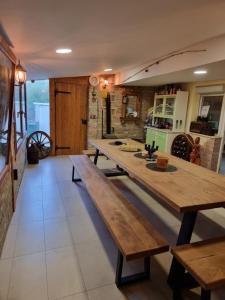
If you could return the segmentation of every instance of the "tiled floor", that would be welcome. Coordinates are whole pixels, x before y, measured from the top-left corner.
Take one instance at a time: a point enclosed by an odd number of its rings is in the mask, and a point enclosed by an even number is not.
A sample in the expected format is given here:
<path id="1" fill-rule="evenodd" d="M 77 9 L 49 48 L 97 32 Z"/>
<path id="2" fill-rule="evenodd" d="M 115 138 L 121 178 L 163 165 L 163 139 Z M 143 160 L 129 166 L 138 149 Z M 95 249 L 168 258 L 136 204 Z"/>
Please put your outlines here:
<path id="1" fill-rule="evenodd" d="M 152 279 L 142 283 L 131 285 L 120 290 L 116 288 L 114 281 L 117 250 L 108 232 L 84 188 L 81 183 L 75 184 L 71 182 L 71 164 L 68 157 L 57 157 L 43 160 L 36 166 L 26 168 L 17 201 L 17 208 L 10 225 L 0 262 L 0 300 L 43 300 L 47 299 L 82 300 L 145 300 L 149 299 L 160 300 L 172 299 L 171 292 L 166 282 L 171 260 L 170 253 L 161 254 L 151 259 Z M 159 204 L 127 177 L 111 179 L 129 198 L 132 203 L 138 207 L 165 236 L 171 244 L 174 244 L 180 224 L 179 216 L 175 216 Z M 224 234 L 225 220 L 225 214 L 223 209 L 215 209 L 199 215 L 193 240 Z M 142 268 L 142 260 L 126 264 L 125 273 L 133 272 Z M 100 157 L 99 166 L 107 167 L 113 165 L 110 161 Z M 198 299 L 198 290 L 186 295 L 186 299 Z M 225 292 L 221 291 L 214 295 L 213 299 L 225 299 Z"/>

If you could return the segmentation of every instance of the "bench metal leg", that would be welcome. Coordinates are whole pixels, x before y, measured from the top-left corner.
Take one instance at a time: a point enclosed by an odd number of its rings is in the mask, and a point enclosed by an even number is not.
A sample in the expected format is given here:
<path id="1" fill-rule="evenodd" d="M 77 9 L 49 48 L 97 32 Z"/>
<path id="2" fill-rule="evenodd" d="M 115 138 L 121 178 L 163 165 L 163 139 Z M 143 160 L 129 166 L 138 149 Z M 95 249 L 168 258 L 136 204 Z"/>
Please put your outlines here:
<path id="1" fill-rule="evenodd" d="M 177 290 L 175 291 L 173 291 L 173 300 L 182 300 L 183 299 L 181 293 L 181 291 Z"/>
<path id="2" fill-rule="evenodd" d="M 115 170 L 115 168 L 113 169 L 106 169 L 104 170 L 103 168 L 102 172 L 103 171 L 105 176 L 108 177 L 113 177 L 124 176 L 128 176 L 128 173 L 121 168 L 117 165 Z"/>
<path id="3" fill-rule="evenodd" d="M 181 245 L 183 244 L 190 243 L 191 238 L 195 223 L 197 215 L 197 212 L 186 212 L 188 213 L 184 213 L 181 226 L 180 231 L 178 236 L 177 245 Z M 172 261 L 172 262 L 168 278 L 168 283 L 174 290 L 182 288 L 182 284 L 185 285 L 184 281 L 185 277 L 185 268 L 177 261 L 175 257 L 174 257 Z"/>
<path id="4" fill-rule="evenodd" d="M 73 165 L 72 174 L 72 182 L 80 182 L 81 180 L 81 178 L 74 178 L 75 172 L 75 168 Z"/>
<path id="5" fill-rule="evenodd" d="M 94 164 L 97 165 L 98 158 L 99 154 L 99 149 L 96 149 L 96 151 L 94 159 Z"/>
<path id="6" fill-rule="evenodd" d="M 211 291 L 210 290 L 206 290 L 202 288 L 201 291 L 201 300 L 210 300 L 211 298 Z"/>
<path id="7" fill-rule="evenodd" d="M 139 273 L 127 276 L 122 277 L 123 261 L 123 257 L 122 253 L 118 250 L 117 266 L 116 273 L 116 277 L 115 282 L 117 287 L 119 287 L 127 284 L 132 283 L 146 279 L 149 279 L 150 277 L 150 257 L 145 257 L 144 260 L 144 272 Z"/>

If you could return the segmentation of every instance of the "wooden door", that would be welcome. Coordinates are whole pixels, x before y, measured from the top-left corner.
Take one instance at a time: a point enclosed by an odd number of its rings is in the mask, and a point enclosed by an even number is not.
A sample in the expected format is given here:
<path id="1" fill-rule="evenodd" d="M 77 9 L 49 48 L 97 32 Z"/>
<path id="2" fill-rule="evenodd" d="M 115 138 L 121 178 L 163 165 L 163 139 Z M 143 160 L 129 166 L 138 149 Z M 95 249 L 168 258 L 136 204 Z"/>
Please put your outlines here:
<path id="1" fill-rule="evenodd" d="M 87 84 L 82 84 L 74 78 L 73 80 L 64 78 L 63 80 L 55 79 L 54 86 L 54 118 L 55 122 L 54 126 L 54 130 L 51 128 L 51 135 L 54 136 L 53 140 L 54 140 L 53 144 L 55 155 L 69 154 L 80 154 L 84 148 L 86 150 L 87 138 L 87 107 L 88 93 Z M 51 108 L 51 115 L 53 110 Z M 53 126 L 51 121 L 51 127 Z M 52 133 L 54 131 L 54 135 Z"/>

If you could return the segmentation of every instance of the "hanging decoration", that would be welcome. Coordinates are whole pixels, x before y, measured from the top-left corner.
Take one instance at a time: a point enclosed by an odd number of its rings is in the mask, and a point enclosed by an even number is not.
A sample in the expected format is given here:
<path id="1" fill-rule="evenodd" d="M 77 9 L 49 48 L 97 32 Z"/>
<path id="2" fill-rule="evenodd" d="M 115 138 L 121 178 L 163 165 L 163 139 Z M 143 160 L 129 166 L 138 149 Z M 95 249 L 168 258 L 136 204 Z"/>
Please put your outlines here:
<path id="1" fill-rule="evenodd" d="M 89 82 L 92 87 L 92 102 L 96 102 L 97 98 L 97 90 L 96 88 L 99 84 L 99 77 L 95 75 L 93 75 L 89 77 Z"/>

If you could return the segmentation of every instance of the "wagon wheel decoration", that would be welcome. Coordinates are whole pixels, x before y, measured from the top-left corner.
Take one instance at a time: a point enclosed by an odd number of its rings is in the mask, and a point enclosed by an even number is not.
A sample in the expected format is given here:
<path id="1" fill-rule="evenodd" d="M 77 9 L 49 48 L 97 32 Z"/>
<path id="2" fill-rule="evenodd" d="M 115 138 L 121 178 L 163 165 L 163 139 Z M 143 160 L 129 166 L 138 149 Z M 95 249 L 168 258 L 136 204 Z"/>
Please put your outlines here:
<path id="1" fill-rule="evenodd" d="M 43 131 L 36 131 L 32 133 L 31 133 L 27 140 L 27 144 L 26 145 L 28 149 L 33 143 L 36 146 L 39 152 L 39 159 L 41 159 L 45 158 L 51 153 L 52 147 L 52 143 L 51 139 L 49 135 Z"/>

